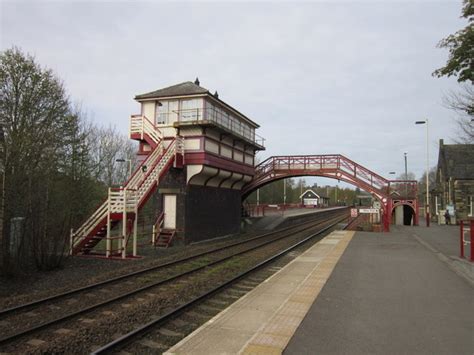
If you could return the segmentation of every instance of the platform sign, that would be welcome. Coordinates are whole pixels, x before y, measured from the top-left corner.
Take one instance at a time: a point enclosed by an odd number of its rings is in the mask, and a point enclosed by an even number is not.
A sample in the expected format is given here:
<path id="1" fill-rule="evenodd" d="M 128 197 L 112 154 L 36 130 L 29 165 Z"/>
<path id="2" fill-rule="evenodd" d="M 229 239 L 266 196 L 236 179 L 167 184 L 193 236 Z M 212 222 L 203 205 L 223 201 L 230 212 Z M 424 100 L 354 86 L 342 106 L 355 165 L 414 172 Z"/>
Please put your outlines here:
<path id="1" fill-rule="evenodd" d="M 356 208 L 352 208 L 351 211 L 351 217 L 354 218 L 358 216 L 358 210 Z"/>
<path id="2" fill-rule="evenodd" d="M 379 212 L 379 210 L 375 208 L 362 208 L 364 209 L 359 209 L 359 213 L 370 214 L 375 214 Z"/>

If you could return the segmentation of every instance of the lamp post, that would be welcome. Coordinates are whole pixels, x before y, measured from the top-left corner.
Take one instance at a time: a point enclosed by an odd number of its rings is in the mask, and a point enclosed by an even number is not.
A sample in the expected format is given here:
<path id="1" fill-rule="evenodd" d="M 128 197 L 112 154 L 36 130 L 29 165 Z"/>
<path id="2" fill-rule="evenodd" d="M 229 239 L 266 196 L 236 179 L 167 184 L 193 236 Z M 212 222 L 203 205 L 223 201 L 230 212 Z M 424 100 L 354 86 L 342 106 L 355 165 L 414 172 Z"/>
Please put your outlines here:
<path id="1" fill-rule="evenodd" d="M 408 180 L 407 169 L 407 152 L 404 153 L 405 170 L 405 180 Z"/>
<path id="2" fill-rule="evenodd" d="M 116 162 L 125 163 L 123 162 L 128 162 L 129 166 L 128 173 L 128 177 L 130 177 L 132 173 L 132 163 L 131 159 L 118 158 L 117 160 L 116 158 Z"/>
<path id="3" fill-rule="evenodd" d="M 407 163 L 407 152 L 404 153 L 405 170 L 405 180 L 408 180 Z M 405 182 L 405 197 L 407 200 L 408 196 L 408 186 Z"/>
<path id="4" fill-rule="evenodd" d="M 416 121 L 415 124 L 426 124 L 426 134 L 427 152 L 426 173 L 426 203 L 425 207 L 426 221 L 426 226 L 429 227 L 430 225 L 430 218 L 429 197 L 429 122 L 427 118 L 426 120 L 422 121 Z"/>

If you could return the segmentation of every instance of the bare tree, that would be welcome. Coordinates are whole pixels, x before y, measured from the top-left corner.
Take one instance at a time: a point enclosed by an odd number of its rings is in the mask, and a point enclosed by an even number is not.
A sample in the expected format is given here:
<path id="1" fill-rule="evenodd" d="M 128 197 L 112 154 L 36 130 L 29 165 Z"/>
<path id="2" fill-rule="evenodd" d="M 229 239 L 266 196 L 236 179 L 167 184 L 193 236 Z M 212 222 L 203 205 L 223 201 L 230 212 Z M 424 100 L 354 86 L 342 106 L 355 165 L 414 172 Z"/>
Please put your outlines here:
<path id="1" fill-rule="evenodd" d="M 137 164 L 136 153 L 137 147 L 125 136 L 118 132 L 116 128 L 112 126 L 104 127 L 97 127 L 91 126 L 88 138 L 88 144 L 90 147 L 90 157 L 94 170 L 94 175 L 96 179 L 102 182 L 107 186 L 122 185 L 129 178 L 129 169 L 134 170 Z M 118 162 L 117 159 L 124 159 L 125 163 Z"/>
<path id="2" fill-rule="evenodd" d="M 0 53 L 0 116 L 3 121 L 2 163 L 3 169 L 3 187 L 2 202 L 3 221 L 0 240 L 3 271 L 7 272 L 19 267 L 35 265 L 39 268 L 50 268 L 58 266 L 65 254 L 70 228 L 80 215 L 84 215 L 97 184 L 91 177 L 91 168 L 88 161 L 89 149 L 86 143 L 86 133 L 81 124 L 81 115 L 71 108 L 64 86 L 51 70 L 43 68 L 37 64 L 32 56 L 23 54 L 19 49 L 13 48 Z"/>
<path id="3" fill-rule="evenodd" d="M 457 92 L 452 92 L 444 97 L 443 102 L 444 106 L 454 111 L 457 115 L 456 120 L 458 131 L 458 136 L 456 140 L 459 143 L 470 144 L 474 144 L 474 87 L 468 83 L 461 86 L 461 91 Z"/>

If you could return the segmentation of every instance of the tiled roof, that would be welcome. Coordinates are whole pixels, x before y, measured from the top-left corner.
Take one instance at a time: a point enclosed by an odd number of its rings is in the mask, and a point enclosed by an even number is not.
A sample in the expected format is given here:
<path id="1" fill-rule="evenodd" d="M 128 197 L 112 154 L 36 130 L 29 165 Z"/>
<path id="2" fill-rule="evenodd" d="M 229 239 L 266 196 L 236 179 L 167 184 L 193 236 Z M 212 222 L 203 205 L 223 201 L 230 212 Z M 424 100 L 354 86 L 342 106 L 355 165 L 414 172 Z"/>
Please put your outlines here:
<path id="1" fill-rule="evenodd" d="M 218 97 L 217 92 L 213 95 L 205 88 L 200 86 L 197 78 L 196 83 L 190 81 L 184 82 L 164 88 L 160 89 L 150 92 L 142 94 L 136 95 L 135 100 L 154 99 L 172 97 L 186 96 L 197 95 L 206 95 L 222 105 L 238 114 L 246 120 L 252 125 L 257 128 L 260 127 L 259 125 L 237 110 L 222 100 Z"/>
<path id="2" fill-rule="evenodd" d="M 209 92 L 208 90 L 190 81 L 185 82 L 174 85 L 147 93 L 141 94 L 136 96 L 135 99 L 160 98 L 165 97 L 180 96 L 195 95 L 204 94 L 208 94 Z"/>
<path id="3" fill-rule="evenodd" d="M 443 171 L 443 174 L 446 179 L 450 178 L 457 179 L 474 179 L 474 144 L 462 144 L 444 145 L 441 141 L 438 162 L 438 170 L 440 167 Z"/>

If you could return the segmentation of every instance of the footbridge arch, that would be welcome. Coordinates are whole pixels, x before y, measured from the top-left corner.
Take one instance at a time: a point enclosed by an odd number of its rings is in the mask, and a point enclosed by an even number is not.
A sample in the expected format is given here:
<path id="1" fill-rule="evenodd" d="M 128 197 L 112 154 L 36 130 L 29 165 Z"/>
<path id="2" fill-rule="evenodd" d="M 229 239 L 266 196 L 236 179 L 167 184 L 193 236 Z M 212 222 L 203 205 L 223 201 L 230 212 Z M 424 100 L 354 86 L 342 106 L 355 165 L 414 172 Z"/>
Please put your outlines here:
<path id="1" fill-rule="evenodd" d="M 285 178 L 303 176 L 318 176 L 336 179 L 354 185 L 371 194 L 380 201 L 383 211 L 382 215 L 384 230 L 388 232 L 394 206 L 403 205 L 409 205 L 414 211 L 414 224 L 418 225 L 417 182 L 413 180 L 389 180 L 340 154 L 330 154 L 328 155 L 307 155 L 285 156 L 272 156 L 256 166 L 255 174 L 252 180 L 242 188 L 242 198 L 244 199 L 252 192 L 271 182 Z"/>

